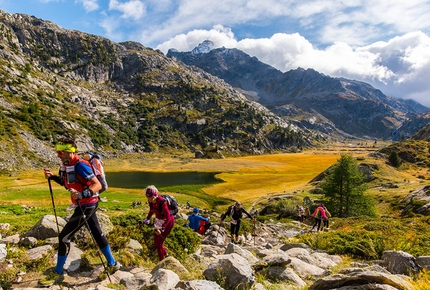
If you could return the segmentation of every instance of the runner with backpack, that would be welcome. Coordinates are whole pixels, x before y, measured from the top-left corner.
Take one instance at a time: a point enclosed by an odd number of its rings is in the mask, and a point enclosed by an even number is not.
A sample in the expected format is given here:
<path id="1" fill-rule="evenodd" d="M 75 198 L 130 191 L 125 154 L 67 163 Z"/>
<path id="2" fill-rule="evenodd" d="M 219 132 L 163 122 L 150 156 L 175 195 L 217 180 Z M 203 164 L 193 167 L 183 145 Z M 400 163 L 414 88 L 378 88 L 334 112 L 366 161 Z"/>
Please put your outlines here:
<path id="1" fill-rule="evenodd" d="M 45 179 L 52 180 L 64 187 L 68 190 L 72 201 L 78 205 L 75 209 L 70 219 L 59 234 L 59 239 L 56 268 L 44 278 L 38 281 L 43 286 L 49 286 L 64 280 L 64 273 L 63 269 L 70 250 L 70 244 L 73 239 L 75 234 L 82 226 L 86 225 L 93 239 L 105 257 L 108 265 L 106 267 L 100 254 L 99 255 L 103 265 L 108 275 L 120 269 L 121 265 L 113 257 L 110 246 L 106 237 L 102 231 L 96 213 L 98 206 L 98 193 L 102 187 L 99 181 L 95 175 L 88 161 L 81 159 L 77 153 L 77 146 L 75 141 L 71 138 L 64 138 L 57 143 L 55 147 L 58 156 L 62 162 L 58 175 L 54 175 L 47 167 L 44 171 Z"/>
<path id="2" fill-rule="evenodd" d="M 149 185 L 145 190 L 145 194 L 148 200 L 148 204 L 150 209 L 146 217 L 143 221 L 144 224 L 149 225 L 151 221 L 151 217 L 155 214 L 154 227 L 154 246 L 157 250 L 158 255 L 161 262 L 168 254 L 164 246 L 164 242 L 167 237 L 171 231 L 174 225 L 175 220 L 173 216 L 169 207 L 168 201 L 161 195 L 159 195 L 158 189 L 153 185 Z"/>
<path id="3" fill-rule="evenodd" d="M 230 219 L 230 223 L 231 243 L 238 243 L 238 236 L 240 228 L 241 220 L 243 213 L 244 213 L 253 221 L 253 217 L 242 207 L 240 202 L 237 201 L 237 202 L 229 207 L 226 212 L 221 215 L 220 224 L 221 224 L 226 217 L 229 216 L 231 220 Z"/>

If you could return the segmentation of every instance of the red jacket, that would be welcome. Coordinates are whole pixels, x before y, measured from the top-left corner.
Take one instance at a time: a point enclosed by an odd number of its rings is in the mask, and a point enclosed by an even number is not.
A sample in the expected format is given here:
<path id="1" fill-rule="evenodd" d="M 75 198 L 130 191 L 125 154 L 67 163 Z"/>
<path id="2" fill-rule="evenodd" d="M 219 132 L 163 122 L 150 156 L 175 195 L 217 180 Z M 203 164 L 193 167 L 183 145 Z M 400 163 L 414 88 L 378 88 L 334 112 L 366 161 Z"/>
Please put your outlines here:
<path id="1" fill-rule="evenodd" d="M 61 165 L 59 175 L 63 186 L 67 189 L 74 189 L 80 192 L 89 187 L 90 187 L 91 183 L 89 180 L 95 176 L 88 161 L 81 159 L 76 154 L 71 161 L 71 165 Z M 79 203 L 83 205 L 96 203 L 98 200 L 98 196 L 91 196 L 93 197 L 82 198 Z M 73 200 L 74 204 L 76 202 Z"/>
<path id="2" fill-rule="evenodd" d="M 166 202 L 162 196 L 158 195 L 154 203 L 148 203 L 150 208 L 150 210 L 146 218 L 149 220 L 152 216 L 154 214 L 157 219 L 163 219 L 165 220 L 162 226 L 162 229 L 164 229 L 168 223 L 169 221 L 174 220 L 174 216 L 171 215 L 168 207 L 168 203 Z"/>
<path id="3" fill-rule="evenodd" d="M 316 218 L 320 218 L 327 219 L 327 216 L 323 207 L 322 206 L 318 206 L 320 207 L 317 207 L 313 214 L 311 215 Z"/>

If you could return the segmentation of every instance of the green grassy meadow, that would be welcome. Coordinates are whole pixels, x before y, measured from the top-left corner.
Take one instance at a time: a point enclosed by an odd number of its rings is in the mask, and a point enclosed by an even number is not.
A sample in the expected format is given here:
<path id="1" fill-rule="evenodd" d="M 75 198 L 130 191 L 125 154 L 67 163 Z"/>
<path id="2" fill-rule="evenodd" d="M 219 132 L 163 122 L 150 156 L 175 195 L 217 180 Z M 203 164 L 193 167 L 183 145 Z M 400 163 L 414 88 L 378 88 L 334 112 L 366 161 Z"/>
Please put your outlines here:
<path id="1" fill-rule="evenodd" d="M 232 200 L 240 200 L 245 206 L 249 206 L 261 198 L 286 192 L 290 193 L 308 187 L 307 183 L 318 174 L 337 161 L 339 154 L 300 154 L 280 154 L 220 159 L 214 160 L 194 159 L 190 157 L 177 157 L 167 156 L 163 158 L 148 155 L 138 158 L 105 160 L 105 168 L 106 172 L 125 171 L 178 172 L 182 171 L 221 172 L 217 177 L 225 182 L 206 187 L 189 185 L 163 188 L 158 189 L 163 193 L 169 193 L 175 196 L 180 203 L 185 205 L 188 200 L 193 206 L 222 212 Z M 28 227 L 36 222 L 42 216 L 53 212 L 52 200 L 48 184 L 41 170 L 21 172 L 8 176 L 2 176 L 0 180 L 0 209 L 2 221 L 19 226 Z M 102 194 L 109 202 L 101 203 L 101 207 L 107 209 L 110 215 L 118 215 L 135 210 L 130 206 L 135 201 L 145 202 L 145 197 L 142 189 L 128 189 L 109 187 L 108 191 Z M 70 197 L 66 190 L 54 182 L 51 183 L 55 206 L 58 216 L 65 215 L 65 209 L 70 205 Z M 150 184 L 149 179 L 142 187 Z"/>

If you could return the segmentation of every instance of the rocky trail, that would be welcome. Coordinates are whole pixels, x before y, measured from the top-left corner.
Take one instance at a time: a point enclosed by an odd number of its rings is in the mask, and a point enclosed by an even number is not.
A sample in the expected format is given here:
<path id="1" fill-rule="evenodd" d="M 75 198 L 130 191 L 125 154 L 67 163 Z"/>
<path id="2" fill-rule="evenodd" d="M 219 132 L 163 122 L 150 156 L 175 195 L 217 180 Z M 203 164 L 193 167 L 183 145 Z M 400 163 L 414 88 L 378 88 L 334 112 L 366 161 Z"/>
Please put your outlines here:
<path id="1" fill-rule="evenodd" d="M 135 267 L 123 267 L 108 278 L 100 279 L 103 269 L 103 265 L 92 265 L 83 271 L 81 252 L 74 243 L 65 266 L 68 274 L 62 283 L 44 289 L 73 289 L 77 290 L 98 289 L 198 289 L 206 290 L 217 289 L 271 289 L 302 289 L 306 287 L 311 290 L 338 289 L 346 290 L 351 289 L 414 289 L 408 276 L 417 272 L 424 267 L 429 269 L 430 257 L 414 257 L 405 252 L 386 251 L 380 261 L 345 264 L 340 256 L 317 251 L 304 244 L 292 242 L 292 238 L 310 227 L 294 221 L 291 225 L 272 222 L 258 223 L 257 236 L 240 236 L 240 244 L 229 243 L 230 239 L 225 228 L 213 225 L 206 235 L 202 237 L 202 243 L 199 249 L 193 253 L 182 263 L 170 255 L 153 268 Z M 47 273 L 20 273 L 10 289 L 39 289 L 38 280 Z M 45 239 L 45 245 L 32 247 L 26 251 L 29 257 L 36 261 L 53 249 L 56 243 L 55 238 Z M 6 245 L 10 249 L 32 240 L 29 233 L 7 237 L 0 240 L 0 245 Z M 49 231 L 49 227 L 55 226 L 51 216 L 45 216 L 46 221 L 38 223 L 32 230 L 40 233 Z M 130 241 L 129 248 L 139 254 L 135 241 Z M 334 274 L 332 269 L 341 266 L 342 270 Z M 188 277 L 202 277 L 196 281 Z M 202 275 L 195 275 L 199 270 Z"/>

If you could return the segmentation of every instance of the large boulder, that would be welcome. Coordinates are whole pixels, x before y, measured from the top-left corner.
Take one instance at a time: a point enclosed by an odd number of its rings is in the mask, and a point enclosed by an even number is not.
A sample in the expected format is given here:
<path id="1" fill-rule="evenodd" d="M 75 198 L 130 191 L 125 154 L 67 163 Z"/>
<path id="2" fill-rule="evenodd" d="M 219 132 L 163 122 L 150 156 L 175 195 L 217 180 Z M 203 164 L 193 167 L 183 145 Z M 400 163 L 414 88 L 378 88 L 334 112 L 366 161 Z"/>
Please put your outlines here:
<path id="1" fill-rule="evenodd" d="M 162 290 L 167 290 L 174 289 L 180 280 L 178 275 L 172 271 L 170 270 L 163 269 L 159 269 L 153 273 L 150 282 L 153 285 L 157 285 L 155 289 Z"/>
<path id="2" fill-rule="evenodd" d="M 235 253 L 224 255 L 218 256 L 216 261 L 210 264 L 208 268 L 203 272 L 203 274 L 207 280 L 215 281 L 219 281 L 220 279 L 225 282 L 224 288 L 228 290 L 236 289 L 241 290 L 250 289 L 255 282 L 255 278 L 253 274 L 253 271 L 246 259 Z"/>
<path id="3" fill-rule="evenodd" d="M 58 233 L 57 224 L 58 222 L 58 227 L 60 232 L 66 224 L 66 222 L 63 218 L 52 215 L 46 215 L 40 219 L 28 232 L 24 233 L 23 237 L 33 237 L 40 240 L 44 240 L 48 238 L 54 237 L 58 237 Z"/>
<path id="4" fill-rule="evenodd" d="M 362 268 L 355 268 L 343 269 L 337 274 L 320 279 L 310 286 L 308 290 L 320 290 L 343 289 L 384 289 L 384 290 L 391 289 L 412 290 L 413 286 L 407 281 L 398 275 L 391 274 L 379 266 L 372 266 L 374 267 Z"/>
<path id="5" fill-rule="evenodd" d="M 272 267 L 269 267 L 260 272 L 271 281 L 275 282 L 282 281 L 286 281 L 293 284 L 297 287 L 302 287 L 306 286 L 306 284 L 292 269 L 284 267 L 276 266 Z"/>
<path id="6" fill-rule="evenodd" d="M 386 268 L 390 273 L 394 274 L 398 274 L 409 275 L 419 273 L 420 269 L 416 262 L 416 258 L 408 253 L 400 251 L 384 251 L 381 258 L 382 261 L 380 265 Z"/>
<path id="7" fill-rule="evenodd" d="M 235 253 L 241 256 L 247 260 L 251 265 L 257 263 L 259 260 L 249 251 L 245 249 L 244 249 L 237 245 L 232 243 L 229 243 L 226 249 L 224 254 L 230 254 Z"/>

